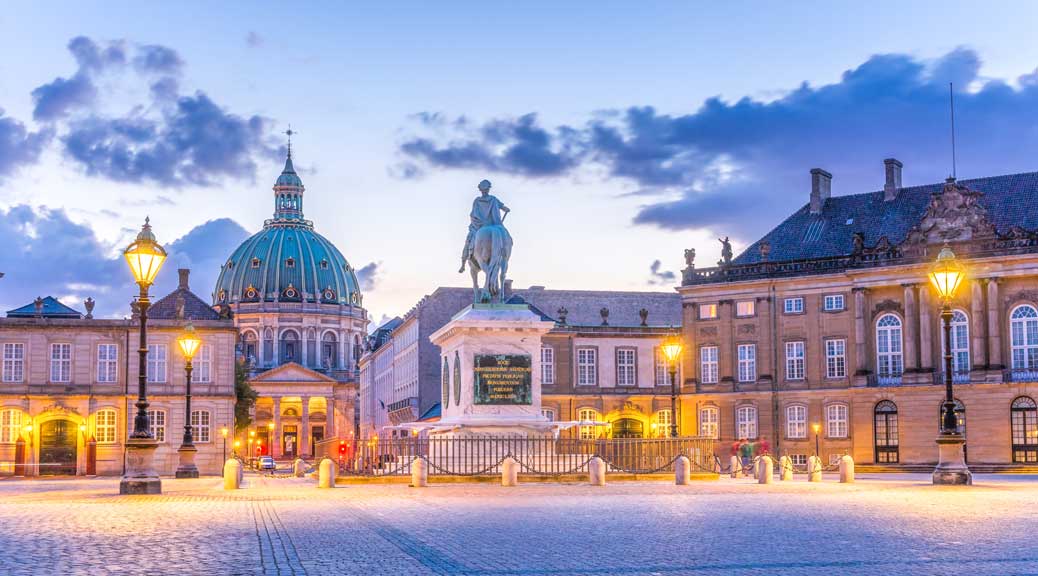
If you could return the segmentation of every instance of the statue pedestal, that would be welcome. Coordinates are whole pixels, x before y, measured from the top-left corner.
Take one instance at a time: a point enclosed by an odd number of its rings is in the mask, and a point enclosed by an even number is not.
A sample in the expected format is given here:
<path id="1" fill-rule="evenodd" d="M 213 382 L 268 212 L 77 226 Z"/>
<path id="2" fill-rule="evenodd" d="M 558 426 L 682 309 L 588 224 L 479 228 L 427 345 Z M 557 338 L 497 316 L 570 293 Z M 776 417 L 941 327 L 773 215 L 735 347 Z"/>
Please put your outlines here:
<path id="1" fill-rule="evenodd" d="M 942 434 L 936 439 L 939 449 L 939 462 L 933 473 L 932 481 L 934 485 L 972 485 L 972 475 L 965 464 L 963 448 L 965 440 L 961 434 Z"/>
<path id="2" fill-rule="evenodd" d="M 475 304 L 458 313 L 451 321 L 430 336 L 431 342 L 441 348 L 441 418 L 433 435 L 443 437 L 505 436 L 541 437 L 551 435 L 552 425 L 541 413 L 541 337 L 554 327 L 554 322 L 544 320 L 526 305 L 490 304 Z"/>
<path id="3" fill-rule="evenodd" d="M 195 461 L 195 456 L 197 452 L 197 448 L 193 445 L 182 445 L 178 450 L 179 460 L 179 464 L 175 474 L 175 478 L 199 478 L 199 473 Z"/>
<path id="4" fill-rule="evenodd" d="M 157 441 L 153 439 L 130 439 L 126 444 L 126 470 L 120 481 L 120 494 L 130 495 L 141 494 L 161 494 L 161 481 L 153 466 L 154 453 L 158 445 Z"/>

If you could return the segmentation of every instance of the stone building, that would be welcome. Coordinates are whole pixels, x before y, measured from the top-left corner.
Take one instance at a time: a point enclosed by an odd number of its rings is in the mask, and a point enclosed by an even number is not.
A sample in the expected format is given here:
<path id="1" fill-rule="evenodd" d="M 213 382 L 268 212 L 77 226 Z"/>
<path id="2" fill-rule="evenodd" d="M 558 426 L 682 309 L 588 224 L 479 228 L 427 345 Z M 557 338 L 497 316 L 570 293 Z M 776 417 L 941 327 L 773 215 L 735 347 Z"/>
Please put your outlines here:
<path id="1" fill-rule="evenodd" d="M 249 365 L 249 382 L 259 395 L 251 430 L 260 443 L 262 453 L 287 458 L 313 455 L 316 443 L 339 437 L 352 439 L 356 425 L 357 363 L 365 341 L 367 317 L 355 272 L 340 251 L 314 229 L 313 223 L 303 217 L 304 186 L 294 168 L 290 144 L 286 165 L 274 184 L 275 215 L 264 222 L 263 228 L 235 249 L 223 265 L 213 293 L 214 308 L 230 312 L 239 331 L 241 356 Z M 247 436 L 241 436 L 242 446 L 247 446 Z"/>
<path id="2" fill-rule="evenodd" d="M 611 422 L 611 427 L 589 427 L 568 433 L 589 436 L 605 434 L 617 437 L 647 437 L 664 435 L 670 423 L 670 381 L 659 345 L 667 336 L 678 333 L 682 314 L 677 293 L 550 290 L 537 286 L 513 291 L 506 285 L 507 302 L 527 304 L 544 319 L 555 322 L 555 327 L 543 338 L 541 355 L 542 407 L 546 416 L 554 420 L 587 420 Z M 441 350 L 428 338 L 473 301 L 471 288 L 439 288 L 419 302 L 409 313 L 374 332 L 367 354 L 361 360 L 361 437 L 368 438 L 382 434 L 382 426 L 439 418 L 441 407 Z"/>
<path id="3" fill-rule="evenodd" d="M 1038 463 L 1038 172 L 902 188 L 900 161 L 886 160 L 885 187 L 878 192 L 831 196 L 831 174 L 812 169 L 809 202 L 732 260 L 729 252 L 717 267 L 695 268 L 692 250 L 680 289 L 685 340 L 683 393 L 684 427 L 718 439 L 717 453 L 727 456 L 730 444 L 738 438 L 768 439 L 774 452 L 803 462 L 818 442 L 824 463 L 850 453 L 856 462 L 906 466 L 936 463 L 940 408 L 944 397 L 940 304 L 926 274 L 945 242 L 967 266 L 968 276 L 955 297 L 952 343 L 956 400 L 969 464 L 979 467 Z"/>
<path id="4" fill-rule="evenodd" d="M 88 300 L 85 316 L 48 296 L 8 313 L 0 322 L 0 345 L 3 355 L 0 382 L 0 474 L 16 473 L 16 462 L 23 462 L 28 475 L 120 475 L 123 470 L 124 446 L 131 430 L 137 392 L 139 324 L 136 319 L 97 319 L 92 317 L 93 302 Z M 154 302 L 148 316 L 148 395 L 152 432 L 160 443 L 154 460 L 159 474 L 172 475 L 176 468 L 185 424 L 185 364 L 175 340 L 189 321 L 203 342 L 194 360 L 191 420 L 197 452 L 196 463 L 201 474 L 219 474 L 226 444 L 221 430 L 234 430 L 234 373 L 236 330 L 230 320 L 222 319 L 188 288 L 188 270 L 180 270 L 180 284 L 174 292 Z"/>

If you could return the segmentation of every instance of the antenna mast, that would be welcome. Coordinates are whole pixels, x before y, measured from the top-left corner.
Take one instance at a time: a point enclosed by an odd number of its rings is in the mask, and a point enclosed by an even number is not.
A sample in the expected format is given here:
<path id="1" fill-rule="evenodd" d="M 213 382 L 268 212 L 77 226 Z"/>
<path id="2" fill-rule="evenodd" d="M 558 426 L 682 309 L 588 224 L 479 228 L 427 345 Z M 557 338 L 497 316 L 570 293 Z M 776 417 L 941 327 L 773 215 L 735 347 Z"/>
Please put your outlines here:
<path id="1" fill-rule="evenodd" d="M 953 83 L 949 82 L 949 89 L 950 112 L 951 126 L 951 138 L 952 166 L 953 170 L 952 177 L 953 179 L 957 178 L 956 159 L 955 129 Z"/>

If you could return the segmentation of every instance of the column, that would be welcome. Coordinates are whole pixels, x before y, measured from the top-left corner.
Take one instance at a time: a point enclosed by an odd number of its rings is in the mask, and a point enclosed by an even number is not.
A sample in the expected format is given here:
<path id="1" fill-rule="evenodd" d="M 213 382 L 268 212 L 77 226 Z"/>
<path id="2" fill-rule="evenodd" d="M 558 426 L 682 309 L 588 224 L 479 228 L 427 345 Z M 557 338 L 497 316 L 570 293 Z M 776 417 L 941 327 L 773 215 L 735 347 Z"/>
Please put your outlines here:
<path id="1" fill-rule="evenodd" d="M 270 455 L 276 458 L 280 457 L 282 453 L 282 449 L 280 441 L 281 433 L 281 420 L 280 397 L 273 397 L 273 409 L 274 429 L 270 439 Z"/>
<path id="2" fill-rule="evenodd" d="M 867 358 L 866 353 L 865 301 L 865 296 L 866 288 L 853 288 L 855 312 L 855 375 L 863 375 L 867 373 L 866 362 Z"/>
<path id="3" fill-rule="evenodd" d="M 984 306 L 984 291 L 983 280 L 975 279 L 970 282 L 971 286 L 970 332 L 971 340 L 971 370 L 983 370 L 988 363 L 985 341 Z"/>
<path id="4" fill-rule="evenodd" d="M 988 368 L 992 370 L 1000 370 L 1004 369 L 1002 358 L 1002 320 L 1000 316 L 1000 303 L 999 286 L 1000 278 L 989 278 L 987 284 L 988 355 Z"/>
<path id="5" fill-rule="evenodd" d="M 718 305 L 718 343 L 719 381 L 722 385 L 726 384 L 734 387 L 735 366 L 737 365 L 737 353 L 734 341 L 734 333 L 736 329 L 735 320 L 736 308 L 732 300 L 721 300 Z"/>
<path id="6" fill-rule="evenodd" d="M 919 363 L 917 341 L 918 335 L 917 323 L 918 317 L 915 294 L 915 283 L 902 284 L 904 305 L 904 373 L 918 372 Z"/>
<path id="7" fill-rule="evenodd" d="M 922 284 L 919 289 L 919 326 L 920 352 L 921 362 L 920 367 L 923 372 L 933 372 L 933 367 L 932 319 L 931 315 L 933 308 L 931 301 L 930 287 Z"/>
<path id="8" fill-rule="evenodd" d="M 334 411 L 335 399 L 332 397 L 326 397 L 326 426 L 325 439 L 336 438 L 335 415 L 335 409 Z"/>
<path id="9" fill-rule="evenodd" d="M 299 444 L 300 448 L 298 453 L 303 456 L 310 456 L 310 440 L 309 405 L 310 400 L 309 396 L 302 396 L 302 403 L 301 430 L 299 436 Z"/>

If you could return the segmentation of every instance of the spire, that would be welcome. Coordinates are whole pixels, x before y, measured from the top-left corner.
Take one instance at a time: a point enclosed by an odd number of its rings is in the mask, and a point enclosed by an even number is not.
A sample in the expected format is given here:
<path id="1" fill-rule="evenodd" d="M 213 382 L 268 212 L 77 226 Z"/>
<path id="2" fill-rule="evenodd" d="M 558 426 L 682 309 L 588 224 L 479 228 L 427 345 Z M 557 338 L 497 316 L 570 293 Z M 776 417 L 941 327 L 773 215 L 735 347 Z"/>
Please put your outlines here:
<path id="1" fill-rule="evenodd" d="M 277 179 L 273 188 L 275 195 L 275 220 L 302 220 L 302 198 L 304 186 L 294 168 L 292 157 L 291 138 L 296 132 L 290 128 L 284 132 L 288 137 L 287 155 L 284 169 Z"/>

